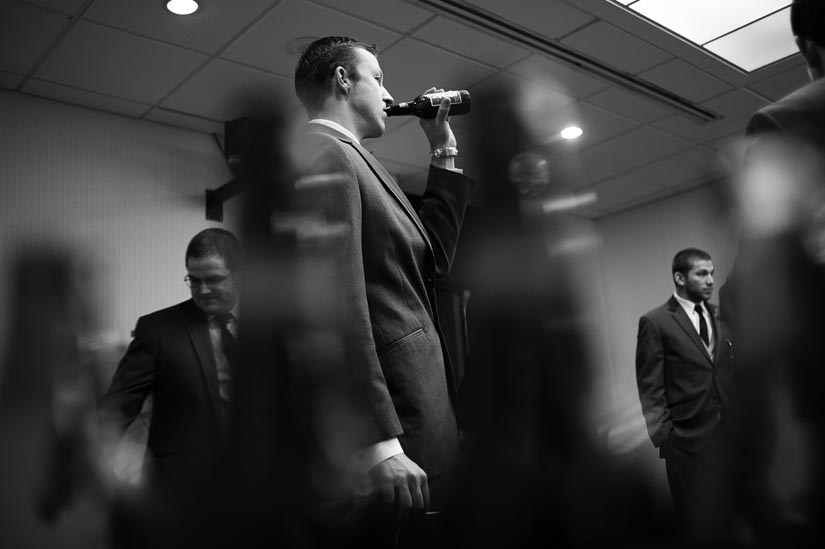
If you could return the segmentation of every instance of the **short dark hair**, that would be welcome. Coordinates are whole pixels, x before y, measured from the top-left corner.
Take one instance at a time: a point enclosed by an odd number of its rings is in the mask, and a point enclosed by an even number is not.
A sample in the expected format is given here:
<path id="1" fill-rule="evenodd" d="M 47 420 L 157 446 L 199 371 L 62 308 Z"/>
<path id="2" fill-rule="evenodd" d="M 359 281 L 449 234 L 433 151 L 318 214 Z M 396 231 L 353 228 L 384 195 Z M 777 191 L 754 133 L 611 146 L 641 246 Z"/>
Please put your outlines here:
<path id="1" fill-rule="evenodd" d="M 216 256 L 223 258 L 229 270 L 234 270 L 243 263 L 243 254 L 241 244 L 234 234 L 227 230 L 219 228 L 208 228 L 197 233 L 190 241 L 187 247 L 185 257 L 186 263 L 191 258 L 197 259 Z"/>
<path id="2" fill-rule="evenodd" d="M 295 92 L 309 114 L 315 113 L 321 108 L 330 88 L 330 80 L 334 73 L 336 67 L 341 66 L 350 74 L 354 76 L 355 56 L 355 48 L 361 48 L 377 56 L 377 50 L 375 45 L 359 41 L 350 37 L 330 36 L 313 41 L 302 54 L 295 68 Z"/>
<path id="3" fill-rule="evenodd" d="M 680 251 L 674 256 L 672 264 L 672 274 L 679 272 L 685 275 L 690 271 L 695 261 L 702 260 L 711 261 L 711 256 L 706 252 L 697 248 L 687 248 Z"/>
<path id="4" fill-rule="evenodd" d="M 810 40 L 821 46 L 825 47 L 825 0 L 793 0 L 790 11 L 791 27 L 793 35 L 805 39 Z"/>

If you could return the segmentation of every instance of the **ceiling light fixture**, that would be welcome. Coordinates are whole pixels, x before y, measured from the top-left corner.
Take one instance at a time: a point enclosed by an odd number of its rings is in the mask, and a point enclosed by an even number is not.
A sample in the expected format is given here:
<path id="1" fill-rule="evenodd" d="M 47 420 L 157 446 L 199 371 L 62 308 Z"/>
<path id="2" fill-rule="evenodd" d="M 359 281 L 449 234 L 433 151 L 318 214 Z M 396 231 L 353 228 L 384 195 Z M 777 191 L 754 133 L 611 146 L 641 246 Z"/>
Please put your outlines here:
<path id="1" fill-rule="evenodd" d="M 574 70 L 586 72 L 605 81 L 666 105 L 670 108 L 694 118 L 703 123 L 720 119 L 721 115 L 693 101 L 672 92 L 637 76 L 611 66 L 604 62 L 577 51 L 557 41 L 507 21 L 499 15 L 470 4 L 468 0 L 417 0 L 442 14 L 509 40 L 528 47 L 533 51 L 572 66 Z M 624 0 L 630 3 L 640 0 Z"/>
<path id="2" fill-rule="evenodd" d="M 790 28 L 789 20 L 790 0 L 749 0 L 745 2 L 726 2 L 717 0 L 607 0 L 615 4 L 621 4 L 624 9 L 657 26 L 677 36 L 746 73 L 751 72 L 796 54 L 797 50 Z"/>
<path id="3" fill-rule="evenodd" d="M 193 0 L 169 0 L 166 5 L 167 10 L 176 15 L 188 15 L 192 14 L 198 10 L 199 6 L 197 2 Z"/>
<path id="4" fill-rule="evenodd" d="M 580 128 L 575 126 L 570 126 L 563 129 L 560 134 L 563 139 L 570 140 L 576 139 L 582 135 L 584 131 Z"/>

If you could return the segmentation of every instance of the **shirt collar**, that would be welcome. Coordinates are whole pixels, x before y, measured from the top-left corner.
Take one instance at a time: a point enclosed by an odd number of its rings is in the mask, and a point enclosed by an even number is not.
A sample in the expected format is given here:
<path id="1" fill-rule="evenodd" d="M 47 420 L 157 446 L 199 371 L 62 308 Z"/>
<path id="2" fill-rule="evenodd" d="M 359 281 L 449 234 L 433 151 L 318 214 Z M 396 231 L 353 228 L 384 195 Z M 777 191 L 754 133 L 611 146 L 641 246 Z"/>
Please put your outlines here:
<path id="1" fill-rule="evenodd" d="M 685 311 L 692 314 L 695 310 L 696 303 L 690 300 L 684 298 L 680 296 L 674 291 L 673 295 Z M 703 301 L 697 304 L 700 304 L 703 310 L 706 315 L 708 314 L 708 309 Z"/>
<path id="2" fill-rule="evenodd" d="M 326 126 L 339 132 L 343 134 L 348 137 L 355 142 L 360 144 L 360 142 L 351 131 L 348 130 L 336 122 L 326 119 L 318 118 L 314 118 L 307 123 L 312 124 L 318 124 Z"/>
<path id="3" fill-rule="evenodd" d="M 235 303 L 237 304 L 228 312 L 233 316 L 235 322 L 237 322 L 239 318 L 239 303 Z M 216 319 L 216 318 L 221 315 L 208 315 L 208 320 L 211 321 Z"/>

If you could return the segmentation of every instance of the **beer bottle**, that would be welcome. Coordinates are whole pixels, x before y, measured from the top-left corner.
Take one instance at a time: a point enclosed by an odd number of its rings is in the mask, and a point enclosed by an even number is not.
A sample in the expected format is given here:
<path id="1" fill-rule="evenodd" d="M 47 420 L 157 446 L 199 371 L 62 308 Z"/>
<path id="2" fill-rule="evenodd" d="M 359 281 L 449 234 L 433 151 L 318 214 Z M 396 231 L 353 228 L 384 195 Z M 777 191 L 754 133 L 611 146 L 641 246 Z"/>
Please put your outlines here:
<path id="1" fill-rule="evenodd" d="M 421 95 L 410 101 L 397 103 L 386 108 L 385 111 L 388 116 L 396 116 L 413 115 L 422 118 L 435 118 L 442 100 L 446 97 L 451 100 L 449 115 L 459 115 L 469 112 L 471 103 L 470 93 L 466 90 L 459 90 L 457 91 L 448 91 L 428 93 Z"/>

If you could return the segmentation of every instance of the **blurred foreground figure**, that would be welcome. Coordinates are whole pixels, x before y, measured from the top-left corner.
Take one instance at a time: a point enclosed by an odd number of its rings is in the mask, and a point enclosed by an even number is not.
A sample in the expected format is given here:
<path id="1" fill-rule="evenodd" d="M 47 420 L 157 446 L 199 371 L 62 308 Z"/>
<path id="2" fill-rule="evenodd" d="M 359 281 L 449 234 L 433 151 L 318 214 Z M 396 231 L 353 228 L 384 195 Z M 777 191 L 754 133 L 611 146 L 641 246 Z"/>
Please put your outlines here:
<path id="1" fill-rule="evenodd" d="M 745 169 L 733 182 L 733 212 L 742 231 L 734 299 L 737 306 L 739 352 L 739 400 L 741 409 L 737 453 L 742 467 L 734 485 L 747 525 L 757 541 L 774 547 L 822 543 L 825 520 L 825 489 L 822 462 L 825 427 L 825 402 L 820 392 L 825 383 L 825 348 L 823 344 L 825 293 L 825 0 L 795 0 L 791 7 L 791 28 L 812 82 L 755 114 L 749 124 Z"/>
<path id="2" fill-rule="evenodd" d="M 138 416 L 146 398 L 153 397 L 145 460 L 147 497 L 167 505 L 191 497 L 211 479 L 224 446 L 233 398 L 232 382 L 233 376 L 235 337 L 240 287 L 241 248 L 235 236 L 226 230 L 209 228 L 192 237 L 185 254 L 186 282 L 192 293 L 191 299 L 139 319 L 134 332 L 134 338 L 118 366 L 108 389 L 100 400 L 101 433 L 109 455 L 114 455 L 114 449 L 129 426 Z M 116 544 L 137 544 L 141 536 L 162 536 L 162 532 L 116 531 L 115 535 L 127 537 Z"/>
<path id="3" fill-rule="evenodd" d="M 90 273 L 81 271 L 77 253 L 42 246 L 21 252 L 11 264 L 11 282 L 8 289 L 11 302 L 5 351 L 0 369 L 0 547 L 21 549 L 63 547 L 83 549 L 104 547 L 107 488 L 102 474 L 100 449 L 97 443 L 95 396 L 98 390 L 94 363 L 82 356 L 78 345 L 92 327 L 94 314 L 83 292 L 94 286 Z"/>
<path id="4" fill-rule="evenodd" d="M 419 121 L 432 151 L 428 180 L 417 212 L 391 175 L 361 144 L 362 139 L 379 137 L 385 132 L 386 108 L 394 101 L 385 87 L 375 47 L 346 37 L 326 37 L 311 43 L 299 60 L 295 73 L 296 92 L 311 119 L 297 140 L 296 149 L 302 175 L 328 178 L 336 183 L 327 187 L 322 199 L 328 215 L 343 227 L 338 268 L 338 285 L 347 313 L 349 348 L 347 377 L 358 418 L 354 430 L 346 433 L 349 456 L 338 447 L 335 465 L 352 479 L 350 494 L 342 493 L 342 499 L 363 500 L 361 524 L 327 524 L 332 545 L 391 547 L 397 542 L 432 545 L 425 512 L 440 512 L 444 484 L 458 462 L 459 442 L 456 389 L 435 306 L 434 280 L 450 271 L 472 183 L 455 165 L 458 145 L 448 122 L 449 100 L 443 101 L 436 117 Z M 316 503 L 324 506 L 326 488 L 321 487 Z M 339 445 L 333 439 L 320 441 L 322 449 Z"/>
<path id="5" fill-rule="evenodd" d="M 606 438 L 596 428 L 593 397 L 595 393 L 593 314 L 584 297 L 595 291 L 595 276 L 580 269 L 585 252 L 595 249 L 597 239 L 584 228 L 573 207 L 584 198 L 575 193 L 575 179 L 554 160 L 554 138 L 558 131 L 549 112 L 541 110 L 541 98 L 527 96 L 527 90 L 500 86 L 475 95 L 471 130 L 482 162 L 479 206 L 473 213 L 475 231 L 468 233 L 463 252 L 468 262 L 461 276 L 472 293 L 468 308 L 470 349 L 462 394 L 463 425 L 466 432 L 463 468 L 451 501 L 454 515 L 444 547 L 503 547 L 606 546 L 666 540 L 665 513 L 655 507 L 654 496 L 641 471 L 608 451 Z"/>
<path id="6" fill-rule="evenodd" d="M 717 307 L 709 302 L 714 288 L 714 268 L 710 255 L 700 249 L 690 248 L 678 252 L 673 260 L 672 273 L 675 291 L 666 303 L 642 316 L 639 322 L 636 356 L 637 384 L 649 435 L 665 462 L 671 496 L 682 527 L 681 534 L 688 539 L 704 541 L 731 539 L 731 507 L 725 486 L 729 479 L 730 428 L 734 394 L 734 356 L 731 335 L 717 313 Z"/>

